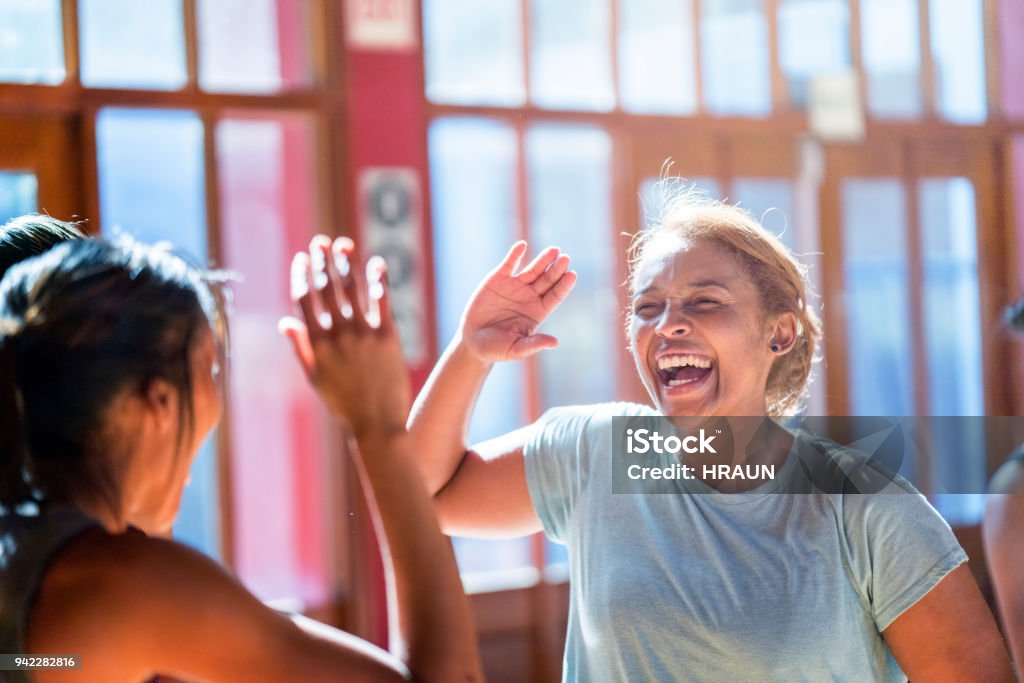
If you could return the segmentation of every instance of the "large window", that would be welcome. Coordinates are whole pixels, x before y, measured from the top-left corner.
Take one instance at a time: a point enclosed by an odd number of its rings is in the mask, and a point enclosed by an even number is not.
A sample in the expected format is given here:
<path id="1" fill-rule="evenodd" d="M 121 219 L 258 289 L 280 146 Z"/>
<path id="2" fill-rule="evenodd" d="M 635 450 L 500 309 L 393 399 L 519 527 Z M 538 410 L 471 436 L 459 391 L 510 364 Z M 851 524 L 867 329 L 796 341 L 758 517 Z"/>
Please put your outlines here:
<path id="1" fill-rule="evenodd" d="M 6 111 L 37 113 L 41 102 L 65 116 L 59 121 L 82 150 L 84 201 L 74 212 L 90 220 L 88 229 L 110 235 L 125 233 L 147 242 L 168 241 L 194 261 L 233 271 L 232 356 L 227 381 L 227 419 L 206 443 L 196 461 L 175 530 L 176 537 L 231 565 L 258 596 L 312 609 L 335 600 L 338 549 L 331 499 L 345 485 L 330 464 L 340 446 L 285 342 L 275 331 L 277 318 L 290 312 L 287 275 L 291 253 L 306 246 L 313 232 L 329 224 L 320 190 L 334 171 L 321 161 L 323 148 L 333 145 L 320 122 L 333 115 L 336 98 L 326 90 L 325 73 L 339 66 L 327 62 L 324 27 L 339 15 L 328 4 L 303 0 L 146 0 L 0 0 L 0 88 L 4 94 L 0 128 L 4 131 Z M 22 212 L 57 208 L 36 195 L 39 181 L 32 170 L 0 168 L 0 220 Z"/>
<path id="2" fill-rule="evenodd" d="M 526 363 L 496 368 L 476 409 L 471 436 L 479 440 L 531 421 L 552 405 L 621 399 L 646 400 L 634 377 L 621 332 L 626 242 L 620 234 L 637 230 L 657 207 L 664 161 L 704 192 L 744 206 L 814 267 L 811 275 L 827 309 L 825 360 L 814 381 L 810 411 L 857 414 L 979 414 L 1006 409 L 990 395 L 997 336 L 981 292 L 1004 282 L 1003 266 L 984 268 L 977 221 L 997 201 L 991 176 L 976 163 L 918 164 L 912 178 L 903 171 L 846 172 L 832 158 L 873 141 L 916 155 L 937 140 L 972 146 L 971 130 L 947 124 L 981 125 L 990 137 L 984 25 L 982 0 L 698 0 L 565 3 L 529 0 L 488 3 L 423 0 L 428 102 L 440 345 L 447 344 L 472 285 L 515 239 L 527 238 L 535 251 L 553 243 L 571 254 L 581 278 L 576 290 L 545 326 L 563 345 Z M 807 110 L 818 79 L 847 74 L 857 76 L 867 137 L 850 145 L 808 138 Z M 486 543 L 459 540 L 459 560 L 471 571 L 545 567 L 565 559 L 559 548 L 514 541 Z M 955 323 L 941 312 L 953 302 L 962 313 Z M 477 258 L 463 264 L 468 239 Z"/>

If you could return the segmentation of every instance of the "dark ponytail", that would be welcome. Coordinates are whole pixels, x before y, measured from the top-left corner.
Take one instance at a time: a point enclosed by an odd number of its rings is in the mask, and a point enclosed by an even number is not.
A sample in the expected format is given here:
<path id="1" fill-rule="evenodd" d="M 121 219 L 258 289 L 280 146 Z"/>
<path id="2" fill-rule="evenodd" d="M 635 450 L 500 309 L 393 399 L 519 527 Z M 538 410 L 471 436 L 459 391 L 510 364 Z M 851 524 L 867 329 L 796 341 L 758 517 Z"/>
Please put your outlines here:
<path id="1" fill-rule="evenodd" d="M 26 478 L 26 434 L 22 412 L 21 397 L 16 374 L 16 346 L 23 321 L 19 317 L 0 317 L 0 506 L 8 507 L 31 497 L 31 490 Z M 45 214 L 27 214 L 10 219 L 0 227 L 0 281 L 10 267 L 30 258 L 44 253 L 60 242 L 85 238 L 79 223 L 61 221 Z"/>
<path id="2" fill-rule="evenodd" d="M 119 467 L 111 457 L 123 447 L 110 439 L 130 439 L 132 435 L 106 433 L 107 409 L 123 391 L 144 394 L 151 382 L 160 379 L 173 385 L 180 397 L 179 446 L 192 425 L 192 355 L 200 330 L 216 325 L 221 316 L 207 283 L 208 275 L 164 248 L 136 243 L 127 238 L 115 243 L 94 239 L 64 242 L 42 255 L 14 266 L 5 276 L 0 291 L 0 330 L 4 330 L 0 369 L 0 502 L 6 507 L 35 497 L 42 501 L 67 500 L 84 489 L 119 506 Z"/>
<path id="3" fill-rule="evenodd" d="M 22 419 L 20 394 L 17 383 L 15 369 L 15 351 L 13 347 L 17 342 L 14 328 L 15 322 L 11 320 L 11 330 L 0 329 L 0 506 L 9 507 L 27 500 L 32 496 L 24 474 L 25 464 L 25 441 L 24 424 Z M 4 319 L 0 319 L 1 327 Z"/>

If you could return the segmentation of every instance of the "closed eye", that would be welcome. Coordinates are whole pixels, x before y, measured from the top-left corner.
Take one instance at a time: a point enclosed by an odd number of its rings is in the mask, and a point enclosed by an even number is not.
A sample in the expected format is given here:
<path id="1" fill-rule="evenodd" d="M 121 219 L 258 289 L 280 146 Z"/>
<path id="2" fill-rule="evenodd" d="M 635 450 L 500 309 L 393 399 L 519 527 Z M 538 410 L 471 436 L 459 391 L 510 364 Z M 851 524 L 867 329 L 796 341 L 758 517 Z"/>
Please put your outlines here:
<path id="1" fill-rule="evenodd" d="M 634 310 L 634 315 L 647 316 L 656 315 L 660 307 L 658 304 L 648 302 L 635 305 Z"/>

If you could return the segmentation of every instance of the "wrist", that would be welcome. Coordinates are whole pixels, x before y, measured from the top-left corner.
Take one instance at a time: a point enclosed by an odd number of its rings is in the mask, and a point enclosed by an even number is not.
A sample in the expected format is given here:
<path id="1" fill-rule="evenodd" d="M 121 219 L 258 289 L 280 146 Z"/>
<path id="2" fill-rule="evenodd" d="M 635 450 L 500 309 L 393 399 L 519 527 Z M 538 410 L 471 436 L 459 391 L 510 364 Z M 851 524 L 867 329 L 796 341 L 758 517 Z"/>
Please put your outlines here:
<path id="1" fill-rule="evenodd" d="M 457 332 L 447 350 L 446 353 L 451 359 L 461 363 L 473 366 L 479 370 L 488 371 L 494 363 L 490 360 L 486 359 L 481 353 L 468 339 L 466 334 L 460 328 Z"/>
<path id="2" fill-rule="evenodd" d="M 404 425 L 394 425 L 383 424 L 379 425 L 367 425 L 357 429 L 352 428 L 352 434 L 361 447 L 365 445 L 387 446 L 388 445 L 402 443 L 407 439 L 408 435 Z"/>

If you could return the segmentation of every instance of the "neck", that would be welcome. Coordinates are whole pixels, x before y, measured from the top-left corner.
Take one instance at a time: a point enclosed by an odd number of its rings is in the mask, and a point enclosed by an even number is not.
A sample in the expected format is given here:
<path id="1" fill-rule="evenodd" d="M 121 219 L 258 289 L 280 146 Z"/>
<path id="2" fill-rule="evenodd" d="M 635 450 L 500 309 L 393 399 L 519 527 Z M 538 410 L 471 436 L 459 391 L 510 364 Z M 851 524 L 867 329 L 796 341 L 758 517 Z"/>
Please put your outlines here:
<path id="1" fill-rule="evenodd" d="M 76 503 L 76 507 L 95 519 L 103 526 L 105 530 L 112 534 L 117 534 L 125 532 L 128 527 L 127 520 L 104 501 L 89 501 L 82 503 Z"/>
<path id="2" fill-rule="evenodd" d="M 97 521 L 109 533 L 116 534 L 124 532 L 128 527 L 127 517 L 123 500 L 116 496 L 112 486 L 109 491 L 79 488 L 61 492 L 54 492 L 46 494 L 46 499 L 53 502 L 72 506 Z"/>
<path id="3" fill-rule="evenodd" d="M 771 465 L 778 469 L 784 464 L 793 442 L 793 437 L 767 416 L 757 417 L 714 417 L 686 420 L 672 419 L 676 428 L 693 434 L 698 428 L 717 439 L 715 453 L 697 453 L 684 455 L 680 458 L 686 465 L 694 467 L 697 472 L 704 472 L 703 466 L 710 465 L 715 468 L 726 466 L 731 469 L 737 466 Z M 735 493 L 754 488 L 766 482 L 759 479 L 738 479 L 734 480 L 705 480 L 706 484 L 723 492 Z"/>

